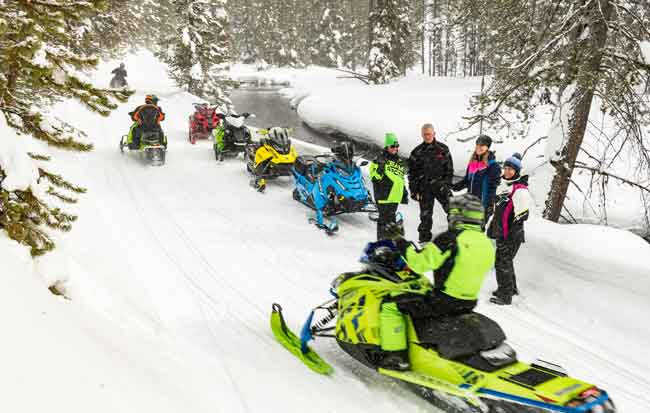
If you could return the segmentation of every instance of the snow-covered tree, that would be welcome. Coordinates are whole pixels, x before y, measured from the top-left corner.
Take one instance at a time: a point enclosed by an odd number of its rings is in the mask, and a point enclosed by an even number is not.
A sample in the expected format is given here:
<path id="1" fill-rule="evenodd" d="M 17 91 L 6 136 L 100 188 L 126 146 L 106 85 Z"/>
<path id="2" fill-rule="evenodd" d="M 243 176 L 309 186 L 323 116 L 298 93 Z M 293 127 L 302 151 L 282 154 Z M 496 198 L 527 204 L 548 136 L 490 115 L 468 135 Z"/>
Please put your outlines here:
<path id="1" fill-rule="evenodd" d="M 553 167 L 554 173 L 546 201 L 545 217 L 557 221 L 560 217 L 573 172 L 577 169 L 587 170 L 602 177 L 617 179 L 606 167 L 614 161 L 600 162 L 598 156 L 589 157 L 593 164 L 577 164 L 578 154 L 585 151 L 582 144 L 589 121 L 593 102 L 597 101 L 603 114 L 614 122 L 618 131 L 609 138 L 608 147 L 614 148 L 614 160 L 627 148 L 637 154 L 639 175 L 646 180 L 650 172 L 650 151 L 647 144 L 647 129 L 650 124 L 650 103 L 647 95 L 643 93 L 650 71 L 650 56 L 642 52 L 650 40 L 650 3 L 618 0 L 585 0 L 566 2 L 539 0 L 531 2 L 496 2 L 489 0 L 467 0 L 464 4 L 467 10 L 474 9 L 489 34 L 487 55 L 494 70 L 494 78 L 479 105 L 490 108 L 488 113 L 474 118 L 474 123 L 485 119 L 498 123 L 504 111 L 514 110 L 529 118 L 538 105 L 551 101 L 556 106 L 554 127 L 549 137 L 546 153 L 547 159 Z"/>
<path id="2" fill-rule="evenodd" d="M 344 10 L 343 5 L 340 1 L 334 0 L 328 0 L 321 3 L 324 8 L 322 11 L 320 21 L 316 26 L 316 30 L 311 49 L 311 60 L 313 64 L 331 67 L 343 66 L 345 52 L 344 47 L 351 36 L 348 30 L 349 26 L 344 18 Z"/>
<path id="3" fill-rule="evenodd" d="M 369 18 L 370 36 L 368 63 L 369 79 L 374 83 L 387 83 L 392 79 L 403 74 L 412 61 L 411 44 L 411 26 L 410 22 L 411 10 L 410 3 L 406 0 L 373 0 L 373 6 L 370 10 Z"/>
<path id="4" fill-rule="evenodd" d="M 198 95 L 215 102 L 229 104 L 227 89 L 228 83 L 223 73 L 228 67 L 230 57 L 231 41 L 229 31 L 229 18 L 225 8 L 227 0 L 172 0 L 171 4 L 174 14 L 174 29 L 164 34 L 161 43 L 161 49 L 158 55 L 162 60 L 169 64 L 171 77 L 181 86 L 186 88 L 191 93 Z"/>
<path id="5" fill-rule="evenodd" d="M 71 2 L 66 0 L 33 1 L 18 0 L 0 3 L 0 112 L 0 129 L 5 135 L 0 140 L 18 140 L 12 128 L 19 134 L 30 136 L 56 148 L 75 151 L 90 151 L 93 145 L 82 141 L 84 133 L 63 122 L 49 117 L 47 111 L 52 104 L 66 98 L 78 99 L 86 108 L 105 116 L 117 106 L 113 100 L 126 101 L 130 92 L 100 90 L 79 77 L 78 71 L 95 67 L 97 60 L 72 47 L 78 39 L 79 31 L 67 30 L 71 27 L 81 27 L 106 6 L 104 1 Z M 53 248 L 54 244 L 48 229 L 69 230 L 76 216 L 61 209 L 62 204 L 76 202 L 75 194 L 86 192 L 47 168 L 43 163 L 49 157 L 33 153 L 28 154 L 35 163 L 40 184 L 38 191 L 28 183 L 20 186 L 0 186 L 0 222 L 11 238 L 29 246 L 33 255 L 40 255 Z M 0 178 L 7 175 L 6 165 L 0 164 Z"/>

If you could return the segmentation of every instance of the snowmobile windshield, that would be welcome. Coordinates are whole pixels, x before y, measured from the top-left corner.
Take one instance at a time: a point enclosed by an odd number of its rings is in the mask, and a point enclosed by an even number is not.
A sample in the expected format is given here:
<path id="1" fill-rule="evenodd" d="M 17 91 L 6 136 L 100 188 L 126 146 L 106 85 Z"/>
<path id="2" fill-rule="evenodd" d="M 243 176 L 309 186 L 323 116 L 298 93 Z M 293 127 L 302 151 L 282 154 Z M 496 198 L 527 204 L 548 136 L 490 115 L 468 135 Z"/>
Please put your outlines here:
<path id="1" fill-rule="evenodd" d="M 225 118 L 226 122 L 227 122 L 235 128 L 242 128 L 246 119 L 243 117 L 238 117 L 228 116 Z"/>
<path id="2" fill-rule="evenodd" d="M 354 154 L 353 146 L 349 142 L 345 142 L 341 144 L 333 147 L 331 150 L 338 162 L 351 169 L 353 168 L 354 162 L 353 158 Z"/>
<path id="3" fill-rule="evenodd" d="M 287 155 L 290 151 L 291 145 L 291 140 L 285 137 L 286 138 L 280 140 L 274 139 L 270 140 L 271 145 L 278 153 Z"/>

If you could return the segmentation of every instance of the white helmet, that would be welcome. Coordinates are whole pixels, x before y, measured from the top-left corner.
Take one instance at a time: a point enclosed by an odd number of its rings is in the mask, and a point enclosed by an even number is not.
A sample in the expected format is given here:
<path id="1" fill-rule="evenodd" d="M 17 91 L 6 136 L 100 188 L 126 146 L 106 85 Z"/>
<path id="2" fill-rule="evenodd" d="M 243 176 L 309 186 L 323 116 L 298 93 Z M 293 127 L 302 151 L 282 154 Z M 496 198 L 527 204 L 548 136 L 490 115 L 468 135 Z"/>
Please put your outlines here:
<path id="1" fill-rule="evenodd" d="M 288 132 L 286 128 L 278 127 L 273 127 L 269 129 L 268 135 L 269 139 L 272 146 L 277 150 L 285 152 L 289 150 L 290 146 L 290 141 Z"/>

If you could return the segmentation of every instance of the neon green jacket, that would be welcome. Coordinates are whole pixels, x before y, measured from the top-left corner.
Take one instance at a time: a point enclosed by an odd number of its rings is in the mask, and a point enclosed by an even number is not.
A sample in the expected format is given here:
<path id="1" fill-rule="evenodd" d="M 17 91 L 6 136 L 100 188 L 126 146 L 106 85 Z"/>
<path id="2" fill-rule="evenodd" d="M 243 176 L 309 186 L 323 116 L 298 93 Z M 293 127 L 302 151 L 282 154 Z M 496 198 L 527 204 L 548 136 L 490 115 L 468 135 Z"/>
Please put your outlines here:
<path id="1" fill-rule="evenodd" d="M 478 227 L 466 226 L 466 228 L 455 231 L 448 231 L 436 237 L 434 241 L 426 244 L 422 250 L 417 250 L 412 244 L 406 248 L 404 258 L 411 269 L 415 272 L 421 274 L 428 271 L 435 270 L 434 277 L 434 287 L 454 298 L 465 300 L 476 300 L 486 274 L 493 268 L 495 261 L 495 252 L 492 243 Z"/>
<path id="2" fill-rule="evenodd" d="M 369 172 L 373 185 L 374 196 L 376 202 L 381 204 L 388 203 L 406 203 L 408 195 L 406 190 L 404 177 L 405 173 L 405 167 L 404 163 L 399 157 L 383 152 L 377 159 L 370 163 L 369 168 Z"/>

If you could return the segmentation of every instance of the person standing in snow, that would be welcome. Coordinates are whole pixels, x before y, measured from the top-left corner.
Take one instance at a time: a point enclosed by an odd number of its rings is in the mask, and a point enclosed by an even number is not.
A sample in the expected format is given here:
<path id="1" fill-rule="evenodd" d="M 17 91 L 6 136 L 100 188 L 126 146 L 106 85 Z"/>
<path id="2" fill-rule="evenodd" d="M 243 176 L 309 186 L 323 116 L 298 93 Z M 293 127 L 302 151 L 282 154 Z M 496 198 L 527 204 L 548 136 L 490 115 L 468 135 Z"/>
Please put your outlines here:
<path id="1" fill-rule="evenodd" d="M 453 161 L 448 147 L 443 143 L 436 140 L 436 133 L 432 124 L 428 123 L 423 125 L 421 131 L 423 142 L 412 151 L 408 160 L 408 169 L 409 187 L 411 198 L 419 203 L 420 209 L 420 222 L 418 229 L 420 243 L 431 241 L 432 237 L 432 228 L 433 222 L 432 217 L 435 200 L 439 202 L 444 210 L 448 213 L 448 203 L 451 192 L 450 188 L 452 184 L 453 172 Z"/>
<path id="2" fill-rule="evenodd" d="M 458 191 L 466 188 L 469 193 L 479 198 L 482 202 L 486 211 L 486 222 L 494 211 L 494 203 L 496 195 L 496 190 L 499 185 L 501 177 L 501 169 L 496 161 L 494 153 L 489 150 L 493 140 L 487 135 L 481 135 L 477 138 L 475 150 L 472 155 L 469 162 L 464 179 L 453 186 L 453 190 Z"/>
<path id="3" fill-rule="evenodd" d="M 127 78 L 127 72 L 125 69 L 125 64 L 121 63 L 119 67 L 115 69 L 111 72 L 114 76 L 110 83 L 111 88 L 123 87 L 127 85 L 126 76 Z"/>
<path id="4" fill-rule="evenodd" d="M 521 154 L 515 153 L 504 162 L 502 181 L 497 191 L 494 214 L 488 228 L 487 234 L 491 238 L 496 239 L 496 261 L 495 266 L 498 289 L 493 292 L 490 302 L 500 305 L 509 305 L 512 301 L 512 296 L 518 293 L 513 261 L 521 245 L 524 241 L 524 223 L 529 215 L 529 209 L 532 204 L 532 199 L 528 190 L 528 175 L 521 176 Z"/>
<path id="5" fill-rule="evenodd" d="M 406 189 L 404 180 L 405 170 L 405 162 L 398 157 L 399 144 L 395 133 L 386 133 L 385 137 L 384 150 L 369 166 L 369 172 L 373 185 L 374 198 L 378 208 L 379 216 L 377 223 L 377 240 L 385 239 L 385 228 L 387 224 L 395 222 L 395 216 L 399 203 L 408 204 L 408 192 Z"/>

